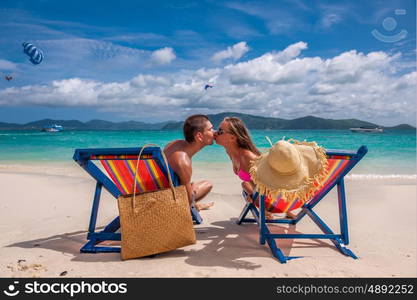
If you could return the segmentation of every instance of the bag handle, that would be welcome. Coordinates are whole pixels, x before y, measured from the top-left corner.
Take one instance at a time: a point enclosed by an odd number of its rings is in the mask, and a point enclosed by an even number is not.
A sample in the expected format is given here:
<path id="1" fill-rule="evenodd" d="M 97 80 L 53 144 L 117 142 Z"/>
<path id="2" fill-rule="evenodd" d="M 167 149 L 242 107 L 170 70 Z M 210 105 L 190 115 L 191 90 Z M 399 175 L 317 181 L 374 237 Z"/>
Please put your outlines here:
<path id="1" fill-rule="evenodd" d="M 271 140 L 268 136 L 265 136 L 266 139 L 269 143 L 272 148 L 273 146 L 273 144 Z"/>
<path id="2" fill-rule="evenodd" d="M 268 136 L 265 136 L 266 139 L 269 143 L 272 148 L 273 146 L 273 144 L 271 140 Z M 285 142 L 285 136 L 283 136 L 281 140 L 284 140 Z M 291 140 L 290 138 L 289 142 Z"/>
<path id="3" fill-rule="evenodd" d="M 136 178 L 137 172 L 139 165 L 140 158 L 145 148 L 149 147 L 150 146 L 154 146 L 160 148 L 158 145 L 150 143 L 148 143 L 143 146 L 140 151 L 138 157 L 134 174 L 134 180 L 133 199 L 133 209 L 135 209 L 135 205 L 136 185 Z M 176 195 L 175 190 L 171 176 L 167 159 L 162 149 L 161 152 L 161 153 L 166 166 L 170 187 L 173 194 L 174 199 L 176 200 Z"/>

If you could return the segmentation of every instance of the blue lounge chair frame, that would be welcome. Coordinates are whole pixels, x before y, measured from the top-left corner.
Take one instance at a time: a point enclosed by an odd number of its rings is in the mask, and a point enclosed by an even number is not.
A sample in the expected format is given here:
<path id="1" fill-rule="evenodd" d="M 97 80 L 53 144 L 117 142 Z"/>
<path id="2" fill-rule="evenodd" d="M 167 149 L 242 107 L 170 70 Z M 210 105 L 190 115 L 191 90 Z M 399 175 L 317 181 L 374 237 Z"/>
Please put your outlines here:
<path id="1" fill-rule="evenodd" d="M 338 250 L 346 256 L 356 259 L 358 258 L 353 252 L 346 247 L 349 243 L 346 201 L 344 178 L 353 167 L 364 157 L 368 150 L 366 146 L 362 146 L 355 152 L 344 150 L 329 150 L 325 153 L 329 156 L 350 156 L 349 161 L 344 170 L 336 177 L 310 201 L 302 206 L 301 211 L 296 215 L 294 219 L 282 219 L 266 220 L 265 215 L 265 196 L 261 195 L 259 198 L 259 209 L 252 203 L 248 202 L 243 209 L 236 223 L 239 225 L 246 222 L 251 223 L 257 223 L 259 227 L 259 243 L 263 246 L 266 242 L 270 248 L 272 255 L 282 263 L 286 263 L 289 260 L 302 257 L 303 256 L 285 256 L 281 249 L 277 245 L 275 239 L 330 239 Z M 312 209 L 337 185 L 339 213 L 340 234 L 335 234 L 330 228 Z M 273 234 L 272 235 L 266 223 L 275 223 L 295 225 L 307 214 L 321 230 L 324 234 Z M 245 218 L 250 210 L 254 218 Z M 258 193 L 253 193 L 252 200 L 258 199 Z M 247 195 L 243 192 L 244 199 Z"/>
<path id="2" fill-rule="evenodd" d="M 91 159 L 92 156 L 109 155 L 113 155 L 117 156 L 122 155 L 139 155 L 141 148 L 100 148 L 95 149 L 76 149 L 74 153 L 73 159 L 88 173 L 97 181 L 94 196 L 87 237 L 88 242 L 80 248 L 80 253 L 120 252 L 120 247 L 97 246 L 97 244 L 106 241 L 121 241 L 121 234 L 116 232 L 120 227 L 119 215 L 109 223 L 103 230 L 96 232 L 96 224 L 102 189 L 103 187 L 116 199 L 122 194 L 113 181 L 99 168 L 91 161 L 99 159 Z M 164 174 L 168 173 L 159 147 L 148 147 L 143 150 L 143 155 L 151 155 Z M 194 206 L 190 209 L 194 223 L 201 224 L 203 220 Z M 169 168 L 174 186 L 179 186 L 179 178 L 169 166 Z M 122 158 L 116 158 L 114 159 L 125 160 Z"/>

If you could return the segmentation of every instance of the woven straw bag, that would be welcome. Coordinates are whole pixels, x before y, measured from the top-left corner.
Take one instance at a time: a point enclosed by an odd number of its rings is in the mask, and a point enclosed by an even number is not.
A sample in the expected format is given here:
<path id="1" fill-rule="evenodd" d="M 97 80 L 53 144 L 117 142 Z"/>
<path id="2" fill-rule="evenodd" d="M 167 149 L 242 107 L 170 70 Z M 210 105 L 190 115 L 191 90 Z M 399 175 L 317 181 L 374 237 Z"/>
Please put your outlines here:
<path id="1" fill-rule="evenodd" d="M 196 238 L 193 225 L 187 193 L 184 185 L 174 187 L 172 181 L 169 170 L 168 173 L 170 188 L 140 194 L 136 194 L 136 179 L 134 185 L 133 194 L 118 197 L 118 205 L 120 218 L 121 232 L 121 257 L 123 260 L 132 258 L 136 258 L 155 254 L 165 252 L 196 243 Z M 143 150 L 151 144 L 144 145 L 139 154 L 135 171 L 135 179 L 140 159 Z M 167 160 L 162 150 L 161 152 L 163 157 L 168 171 L 169 169 Z"/>

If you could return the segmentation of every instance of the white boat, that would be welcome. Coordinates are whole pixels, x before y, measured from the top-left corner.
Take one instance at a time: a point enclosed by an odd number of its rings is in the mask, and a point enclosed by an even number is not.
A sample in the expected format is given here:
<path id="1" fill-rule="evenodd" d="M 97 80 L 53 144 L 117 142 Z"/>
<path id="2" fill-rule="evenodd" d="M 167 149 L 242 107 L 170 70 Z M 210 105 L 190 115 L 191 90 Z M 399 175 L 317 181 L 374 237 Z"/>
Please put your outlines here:
<path id="1" fill-rule="evenodd" d="M 382 133 L 384 132 L 383 128 L 371 128 L 359 127 L 357 128 L 349 128 L 349 130 L 353 132 L 368 133 Z"/>
<path id="2" fill-rule="evenodd" d="M 42 131 L 47 132 L 59 132 L 63 130 L 63 126 L 55 124 L 51 125 L 43 126 Z"/>

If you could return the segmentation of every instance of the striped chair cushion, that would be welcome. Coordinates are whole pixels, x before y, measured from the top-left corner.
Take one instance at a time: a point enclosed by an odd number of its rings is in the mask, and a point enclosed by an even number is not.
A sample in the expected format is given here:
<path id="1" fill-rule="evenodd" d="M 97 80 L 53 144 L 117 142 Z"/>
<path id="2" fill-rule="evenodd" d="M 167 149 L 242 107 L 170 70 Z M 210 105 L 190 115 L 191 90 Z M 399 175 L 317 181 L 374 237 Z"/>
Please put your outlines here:
<path id="1" fill-rule="evenodd" d="M 133 193 L 134 183 L 134 177 L 137 160 L 133 159 L 122 160 L 118 159 L 100 159 L 101 163 L 115 184 L 123 195 Z M 166 176 L 162 171 L 154 159 L 142 159 L 141 158 L 136 176 L 136 193 L 148 192 L 169 187 L 169 183 Z"/>
<path id="2" fill-rule="evenodd" d="M 328 187 L 341 172 L 345 169 L 349 162 L 349 157 L 335 156 L 331 156 L 333 157 L 328 157 L 328 169 L 329 171 L 327 177 L 323 181 L 323 185 L 321 189 L 315 192 L 315 194 L 309 199 L 311 200 L 320 192 Z M 265 200 L 265 209 L 270 212 L 275 213 L 283 213 L 299 208 L 304 204 L 298 198 L 291 202 L 286 201 L 279 196 L 276 199 L 272 199 L 268 197 Z M 260 200 L 256 199 L 255 204 L 257 206 L 259 206 L 259 201 Z"/>

